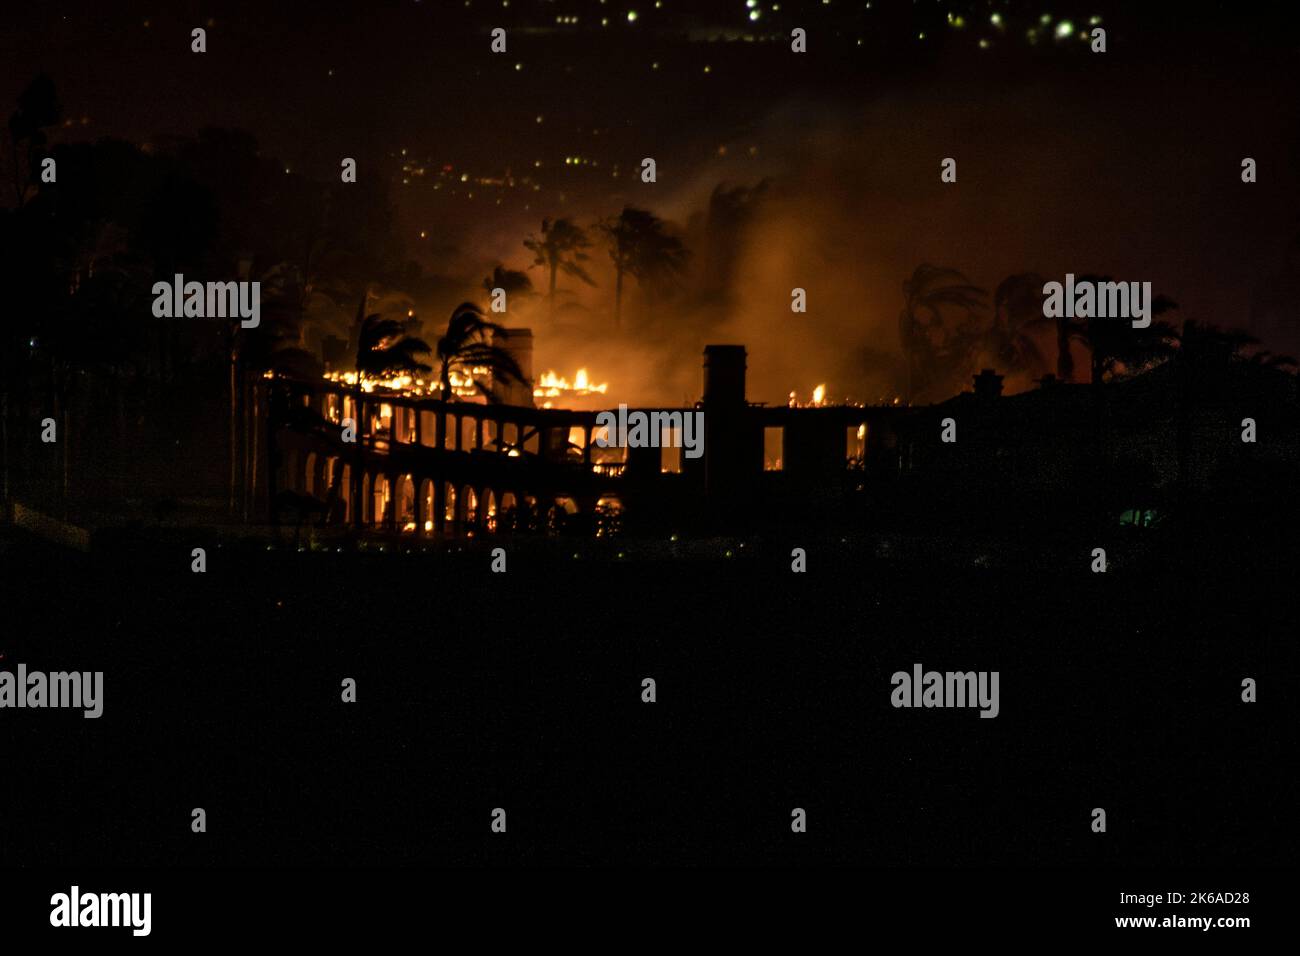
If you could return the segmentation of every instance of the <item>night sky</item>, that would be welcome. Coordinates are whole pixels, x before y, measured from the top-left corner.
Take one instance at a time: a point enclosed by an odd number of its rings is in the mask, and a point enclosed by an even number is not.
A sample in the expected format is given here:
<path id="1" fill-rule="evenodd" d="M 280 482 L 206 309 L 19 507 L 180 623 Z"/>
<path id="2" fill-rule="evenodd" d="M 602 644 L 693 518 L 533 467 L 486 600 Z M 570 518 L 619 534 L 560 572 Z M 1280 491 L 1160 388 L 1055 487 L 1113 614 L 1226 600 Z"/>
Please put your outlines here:
<path id="1" fill-rule="evenodd" d="M 1224 4 L 1185 9 L 1125 4 L 720 2 L 557 0 L 406 3 L 112 5 L 57 4 L 7 11 L 0 38 L 7 103 L 41 70 L 55 80 L 68 122 L 53 142 L 111 136 L 149 144 L 214 126 L 245 128 L 294 175 L 333 179 L 343 155 L 386 184 L 410 259 L 473 290 L 496 261 L 522 270 L 530 263 L 521 241 L 545 216 L 570 215 L 584 222 L 637 203 L 698 236 L 715 187 L 772 185 L 734 251 L 726 307 L 681 301 L 631 352 L 587 340 L 574 361 L 597 361 L 630 399 L 678 400 L 698 391 L 698 348 L 708 339 L 749 344 L 755 397 L 779 402 L 789 390 L 831 380 L 833 393 L 870 399 L 884 387 L 861 351 L 894 349 L 901 283 L 921 261 L 952 265 L 989 289 L 1014 272 L 1099 272 L 1152 284 L 1181 305 L 1183 318 L 1250 328 L 1276 352 L 1300 352 L 1293 307 L 1300 296 L 1300 231 L 1293 69 L 1297 34 L 1265 9 L 1254 15 Z M 594 254 L 597 289 L 573 289 L 578 309 L 605 310 L 610 286 L 606 258 Z M 1094 55 L 1079 35 L 1094 17 L 1108 30 L 1108 51 Z M 807 322 L 791 323 L 788 291 L 798 285 L 811 293 Z M 644 156 L 656 157 L 659 182 L 645 185 L 632 174 Z M 1257 184 L 1240 182 L 1240 161 L 1249 155 L 1260 164 Z M 939 161 L 958 159 L 959 183 L 940 184 Z M 789 30 L 808 29 L 808 54 L 790 53 Z M 489 53 L 489 30 L 508 30 L 508 53 Z M 191 54 L 189 30 L 208 29 L 208 53 Z M 549 345 L 577 348 L 560 330 L 538 342 L 544 359 Z"/>

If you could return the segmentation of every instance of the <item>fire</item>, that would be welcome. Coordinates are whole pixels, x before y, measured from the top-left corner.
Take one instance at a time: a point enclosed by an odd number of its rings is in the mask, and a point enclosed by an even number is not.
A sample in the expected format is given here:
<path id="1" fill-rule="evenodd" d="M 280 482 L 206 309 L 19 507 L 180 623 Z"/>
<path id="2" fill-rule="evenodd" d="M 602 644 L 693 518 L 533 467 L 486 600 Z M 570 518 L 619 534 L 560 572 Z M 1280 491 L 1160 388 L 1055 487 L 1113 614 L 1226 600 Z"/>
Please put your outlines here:
<path id="1" fill-rule="evenodd" d="M 609 386 L 606 382 L 596 383 L 587 368 L 579 368 L 571 380 L 552 370 L 545 371 L 535 382 L 534 398 L 547 400 L 539 404 L 546 408 L 553 407 L 552 399 L 572 399 L 606 394 Z M 442 382 L 404 374 L 386 378 L 361 375 L 360 386 L 364 393 L 390 392 L 412 397 L 442 397 L 443 387 Z M 474 382 L 491 382 L 490 368 L 477 366 L 467 369 L 452 369 L 448 375 L 452 393 L 458 398 L 472 399 L 483 395 Z M 324 374 L 325 380 L 355 388 L 358 382 L 356 371 L 332 371 Z"/>
<path id="2" fill-rule="evenodd" d="M 361 379 L 361 390 L 368 394 L 380 389 L 416 397 L 440 397 L 443 389 L 441 381 L 418 378 L 405 374 L 387 378 L 377 378 L 362 374 Z M 452 392 L 459 398 L 471 398 L 481 394 L 473 382 L 490 380 L 490 371 L 487 367 L 477 366 L 470 369 L 468 375 L 454 369 L 448 373 Z M 328 372 L 323 375 L 325 380 L 355 387 L 358 379 L 355 371 L 345 372 Z"/>
<path id="3" fill-rule="evenodd" d="M 788 406 L 793 408 L 796 407 L 820 407 L 827 404 L 826 396 L 827 392 L 827 388 L 825 382 L 815 386 L 813 390 L 811 400 L 806 403 L 800 403 L 797 398 L 797 392 L 792 390 L 789 394 Z"/>
<path id="4" fill-rule="evenodd" d="M 553 370 L 547 370 L 537 379 L 533 393 L 535 398 L 546 399 L 583 397 L 594 394 L 607 394 L 608 383 L 597 384 L 592 381 L 586 368 L 578 368 L 572 381 L 565 377 L 559 375 Z M 542 403 L 542 407 L 550 408 L 553 404 L 549 400 Z"/>
<path id="5" fill-rule="evenodd" d="M 553 370 L 548 370 L 537 380 L 534 392 L 534 397 L 558 397 L 566 392 L 573 392 L 579 395 L 594 393 L 606 394 L 608 383 L 595 384 L 591 382 L 586 368 L 580 368 L 576 372 L 572 383 L 566 378 L 560 376 Z"/>

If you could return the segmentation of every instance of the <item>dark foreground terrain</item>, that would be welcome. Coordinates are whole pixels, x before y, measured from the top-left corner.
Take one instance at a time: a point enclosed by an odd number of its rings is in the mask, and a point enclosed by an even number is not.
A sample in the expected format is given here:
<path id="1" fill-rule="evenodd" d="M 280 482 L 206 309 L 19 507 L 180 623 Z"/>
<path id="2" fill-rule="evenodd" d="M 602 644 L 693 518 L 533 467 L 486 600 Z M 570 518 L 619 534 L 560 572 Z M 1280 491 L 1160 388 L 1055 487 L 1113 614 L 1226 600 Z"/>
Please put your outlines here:
<path id="1" fill-rule="evenodd" d="M 69 711 L 0 710 L 0 865 L 811 863 L 887 865 L 954 864 L 1277 865 L 1291 860 L 1288 815 L 1295 809 L 1295 556 L 1246 543 L 1190 554 L 1168 540 L 1133 561 L 1116 541 L 1107 574 L 1088 572 L 1089 542 L 1063 543 L 1054 553 L 1001 551 L 973 561 L 939 542 L 921 543 L 904 556 L 879 542 L 809 544 L 808 573 L 790 573 L 790 542 L 607 547 L 603 542 L 494 542 L 451 554 L 268 551 L 264 545 L 210 547 L 206 574 L 190 572 L 190 543 L 167 538 L 108 541 L 88 555 L 69 553 L 5 532 L 0 668 L 105 671 L 104 717 L 93 721 Z M 981 720 L 976 710 L 904 710 L 890 707 L 890 674 L 919 662 L 927 669 L 1000 671 L 1000 716 Z M 508 572 L 490 573 L 489 545 L 508 548 Z M 508 834 L 490 833 L 492 808 L 507 809 Z M 790 833 L 793 807 L 807 809 L 808 833 Z M 1242 678 L 1258 680 L 1259 703 L 1241 702 Z M 1107 809 L 1107 833 L 1090 832 L 1092 808 Z M 341 680 L 356 679 L 358 703 L 341 703 Z M 657 703 L 641 702 L 642 678 L 657 680 Z M 190 832 L 194 807 L 207 810 L 207 833 Z"/>

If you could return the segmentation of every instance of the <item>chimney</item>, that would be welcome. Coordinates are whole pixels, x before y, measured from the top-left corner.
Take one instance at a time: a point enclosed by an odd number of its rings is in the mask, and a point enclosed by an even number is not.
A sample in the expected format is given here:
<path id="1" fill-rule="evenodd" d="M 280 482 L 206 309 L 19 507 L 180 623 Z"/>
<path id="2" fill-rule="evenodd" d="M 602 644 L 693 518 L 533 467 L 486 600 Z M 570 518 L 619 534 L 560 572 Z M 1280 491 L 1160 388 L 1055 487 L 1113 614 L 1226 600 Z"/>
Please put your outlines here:
<path id="1" fill-rule="evenodd" d="M 743 407 L 745 402 L 746 351 L 743 345 L 707 345 L 704 350 L 704 382 L 703 401 L 706 405 Z"/>
<path id="2" fill-rule="evenodd" d="M 973 377 L 975 396 L 981 400 L 990 400 L 998 398 L 1002 393 L 1003 376 L 996 374 L 993 369 L 984 369 L 977 375 Z"/>
<path id="3" fill-rule="evenodd" d="M 710 525 L 717 530 L 734 529 L 742 525 L 746 516 L 752 514 L 752 497 L 763 468 L 763 433 L 745 400 L 746 351 L 743 345 L 706 345 L 704 352 L 704 388 L 702 405 L 704 442 L 702 468 Z"/>
<path id="4" fill-rule="evenodd" d="M 533 344 L 533 336 L 530 328 L 508 328 L 494 333 L 492 344 L 510 354 L 524 374 L 525 379 L 523 383 L 512 381 L 494 385 L 496 393 L 505 404 L 529 407 L 533 406 L 533 370 L 532 366 Z"/>

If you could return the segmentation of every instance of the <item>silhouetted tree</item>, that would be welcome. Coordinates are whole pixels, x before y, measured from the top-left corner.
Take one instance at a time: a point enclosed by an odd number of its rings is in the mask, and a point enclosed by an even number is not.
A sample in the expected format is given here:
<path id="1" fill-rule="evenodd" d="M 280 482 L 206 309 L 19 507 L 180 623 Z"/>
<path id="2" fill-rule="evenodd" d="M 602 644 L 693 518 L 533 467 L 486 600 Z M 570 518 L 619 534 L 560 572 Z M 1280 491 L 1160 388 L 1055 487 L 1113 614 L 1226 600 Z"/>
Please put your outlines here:
<path id="1" fill-rule="evenodd" d="M 504 331 L 503 327 L 486 319 L 482 310 L 472 303 L 463 302 L 454 310 L 445 333 L 438 341 L 436 349 L 443 398 L 447 401 L 457 400 L 451 381 L 452 372 L 456 373 L 458 379 L 472 381 L 475 389 L 493 404 L 501 400 L 494 390 L 497 384 L 524 383 L 526 378 L 513 356 L 506 350 L 492 343 L 493 334 Z M 474 369 L 486 369 L 492 380 L 492 385 L 484 383 Z"/>
<path id="2" fill-rule="evenodd" d="M 586 232 L 569 219 L 564 217 L 556 219 L 545 218 L 542 223 L 541 236 L 530 235 L 523 243 L 535 256 L 533 266 L 547 268 L 549 276 L 548 296 L 550 316 L 554 317 L 556 284 L 558 271 L 573 276 L 592 286 L 596 285 L 581 264 L 590 258 L 585 251 L 591 244 Z"/>
<path id="3" fill-rule="evenodd" d="M 1069 333 L 1086 344 L 1091 354 L 1091 383 L 1098 386 L 1121 368 L 1130 373 L 1143 370 L 1170 358 L 1174 353 L 1179 332 L 1171 325 L 1155 318 L 1179 307 L 1176 302 L 1163 295 L 1155 295 L 1151 304 L 1152 322 L 1145 328 L 1134 328 L 1129 321 L 1112 317 L 1091 317 L 1074 320 Z M 1110 277 L 1089 274 L 1076 278 L 1076 284 L 1113 282 Z"/>
<path id="4" fill-rule="evenodd" d="M 968 351 L 975 317 L 985 306 L 986 291 L 972 283 L 958 270 L 927 264 L 920 265 L 902 286 L 905 302 L 899 318 L 899 333 L 907 368 L 907 400 L 911 401 L 915 392 L 924 390 L 938 370 L 954 356 Z M 949 327 L 945 325 L 944 308 L 954 309 L 966 316 L 966 322 L 962 326 Z"/>
<path id="5" fill-rule="evenodd" d="M 362 486 L 362 440 L 365 430 L 362 419 L 363 378 L 382 378 L 397 375 L 432 371 L 432 367 L 419 360 L 416 356 L 431 352 L 431 347 L 421 339 L 406 335 L 407 323 L 404 319 L 385 318 L 381 313 L 366 314 L 369 291 L 361 297 L 356 315 L 357 335 L 357 349 L 354 361 L 356 380 L 354 389 L 356 424 L 356 457 L 352 475 L 354 522 L 359 527 L 362 522 L 361 490 Z"/>
<path id="6" fill-rule="evenodd" d="M 680 240 L 667 231 L 666 223 L 647 210 L 626 206 L 619 215 L 603 221 L 598 227 L 608 240 L 610 257 L 614 264 L 616 278 L 615 297 L 615 325 L 620 326 L 624 275 L 632 275 L 642 284 L 662 279 L 682 271 L 687 259 L 687 253 Z"/>
<path id="7" fill-rule="evenodd" d="M 1006 277 L 994 290 L 992 324 L 986 335 L 986 348 L 996 367 L 1012 370 L 1037 369 L 1043 365 L 1043 357 L 1029 330 L 1043 319 L 1043 279 L 1035 273 L 1021 273 Z"/>
<path id="8" fill-rule="evenodd" d="M 498 263 L 494 268 L 492 274 L 484 279 L 482 284 L 484 289 L 491 295 L 495 289 L 501 288 L 506 293 L 507 299 L 518 297 L 528 297 L 536 294 L 531 280 L 525 272 L 509 269 Z"/>

